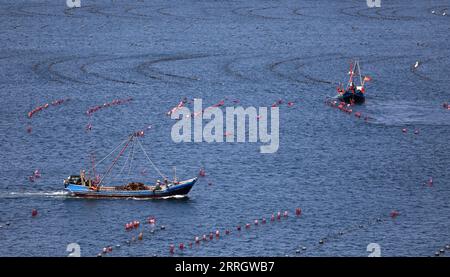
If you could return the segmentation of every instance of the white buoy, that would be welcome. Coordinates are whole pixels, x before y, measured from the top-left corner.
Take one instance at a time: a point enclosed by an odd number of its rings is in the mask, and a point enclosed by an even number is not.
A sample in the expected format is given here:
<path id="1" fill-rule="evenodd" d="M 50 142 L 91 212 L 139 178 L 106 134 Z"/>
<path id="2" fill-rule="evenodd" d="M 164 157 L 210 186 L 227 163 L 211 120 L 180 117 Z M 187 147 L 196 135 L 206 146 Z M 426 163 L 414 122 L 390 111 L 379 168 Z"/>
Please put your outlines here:
<path id="1" fill-rule="evenodd" d="M 418 62 L 417 60 L 414 66 L 414 68 L 418 68 L 419 64 L 419 60 Z"/>
<path id="2" fill-rule="evenodd" d="M 433 10 L 430 12 L 433 14 L 435 14 L 435 11 Z"/>
<path id="3" fill-rule="evenodd" d="M 447 15 L 446 12 L 443 12 L 442 16 L 446 16 Z"/>

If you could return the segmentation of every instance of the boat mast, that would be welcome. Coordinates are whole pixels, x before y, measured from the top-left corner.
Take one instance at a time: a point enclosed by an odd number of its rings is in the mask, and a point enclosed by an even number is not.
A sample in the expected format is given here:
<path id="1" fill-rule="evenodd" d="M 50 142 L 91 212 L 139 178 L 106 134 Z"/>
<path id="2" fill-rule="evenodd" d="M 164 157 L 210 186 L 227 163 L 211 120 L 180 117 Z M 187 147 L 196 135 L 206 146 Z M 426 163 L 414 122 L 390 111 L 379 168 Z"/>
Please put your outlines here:
<path id="1" fill-rule="evenodd" d="M 347 89 L 349 88 L 351 83 L 353 82 L 353 78 L 355 77 L 355 72 L 356 70 L 360 81 L 360 85 L 363 86 L 363 82 L 360 69 L 359 61 L 357 60 L 355 60 L 354 64 L 352 63 L 351 62 L 350 67 L 349 76 L 350 74 L 349 80 L 347 85 Z"/>
<path id="2" fill-rule="evenodd" d="M 361 73 L 359 62 L 357 59 L 355 66 L 355 70 L 357 66 L 358 76 L 359 74 L 360 85 L 363 86 L 363 83 Z"/>

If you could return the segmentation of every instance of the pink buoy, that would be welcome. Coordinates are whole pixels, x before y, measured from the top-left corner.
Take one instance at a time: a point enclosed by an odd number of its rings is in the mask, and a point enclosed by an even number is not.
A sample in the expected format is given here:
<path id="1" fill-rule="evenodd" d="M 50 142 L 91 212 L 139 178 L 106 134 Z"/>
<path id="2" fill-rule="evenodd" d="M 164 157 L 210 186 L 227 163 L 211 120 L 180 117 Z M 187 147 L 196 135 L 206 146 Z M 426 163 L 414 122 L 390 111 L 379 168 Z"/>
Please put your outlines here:
<path id="1" fill-rule="evenodd" d="M 402 131 L 404 133 L 408 132 L 407 131 L 407 128 L 403 128 Z"/>
<path id="2" fill-rule="evenodd" d="M 182 250 L 184 249 L 184 244 L 182 243 L 179 244 L 179 249 Z"/>
<path id="3" fill-rule="evenodd" d="M 189 242 L 189 248 L 192 248 L 193 245 L 192 242 Z"/>
<path id="4" fill-rule="evenodd" d="M 209 239 L 212 240 L 213 240 L 213 233 L 210 233 L 209 235 Z"/>
<path id="5" fill-rule="evenodd" d="M 356 117 L 360 118 L 361 116 L 361 112 L 355 112 L 354 116 L 355 114 L 355 118 Z"/>
<path id="6" fill-rule="evenodd" d="M 288 217 L 288 211 L 286 211 L 283 213 L 283 217 Z"/>
<path id="7" fill-rule="evenodd" d="M 195 243 L 198 244 L 200 243 L 200 241 L 198 236 L 196 236 L 195 239 Z"/>
<path id="8" fill-rule="evenodd" d="M 301 212 L 301 208 L 296 208 L 296 211 L 295 212 L 297 216 L 300 216 L 302 211 Z"/>
<path id="9" fill-rule="evenodd" d="M 391 211 L 390 216 L 392 218 L 396 218 L 399 214 L 400 216 L 400 212 L 396 210 L 392 210 L 394 211 Z"/>
<path id="10" fill-rule="evenodd" d="M 428 186 L 432 187 L 433 185 L 433 179 L 431 176 L 428 182 Z"/>
<path id="11" fill-rule="evenodd" d="M 35 178 L 40 178 L 41 177 L 41 173 L 40 173 L 39 169 L 37 169 L 33 172 L 35 173 L 33 174 Z"/>
<path id="12" fill-rule="evenodd" d="M 266 223 L 266 219 L 264 218 L 263 217 L 261 223 L 264 224 Z"/>
<path id="13" fill-rule="evenodd" d="M 207 236 L 205 235 L 203 235 L 202 238 L 203 241 L 206 241 L 207 240 Z"/>
<path id="14" fill-rule="evenodd" d="M 108 252 L 112 252 L 113 250 L 112 246 L 109 246 L 107 250 Z"/>
<path id="15" fill-rule="evenodd" d="M 294 106 L 294 102 L 288 102 L 288 107 L 293 107 Z"/>
<path id="16" fill-rule="evenodd" d="M 258 220 L 256 220 L 258 219 L 254 220 L 254 224 L 257 225 L 259 224 Z"/>
<path id="17" fill-rule="evenodd" d="M 175 248 L 173 244 L 172 243 L 169 247 L 169 250 L 170 254 L 174 254 L 174 252 Z"/>
<path id="18" fill-rule="evenodd" d="M 31 212 L 32 216 L 33 217 L 34 217 L 38 215 L 38 213 L 36 209 L 32 209 L 32 214 Z"/>
<path id="19" fill-rule="evenodd" d="M 219 230 L 216 230 L 215 233 L 216 238 L 219 238 L 220 237 L 220 233 Z"/>
<path id="20" fill-rule="evenodd" d="M 281 212 L 277 212 L 277 220 L 280 220 L 281 218 Z"/>
<path id="21" fill-rule="evenodd" d="M 199 172 L 199 176 L 201 177 L 205 177 L 206 175 L 206 173 L 204 169 L 202 167 Z"/>
<path id="22" fill-rule="evenodd" d="M 106 254 L 108 249 L 106 247 L 102 249 L 102 253 Z"/>
<path id="23" fill-rule="evenodd" d="M 148 223 L 153 225 L 154 223 L 155 225 L 156 219 L 153 217 L 149 217 L 148 219 Z"/>
<path id="24" fill-rule="evenodd" d="M 245 226 L 246 229 L 249 229 L 250 228 L 250 224 L 247 223 Z"/>
<path id="25" fill-rule="evenodd" d="M 272 223 L 275 219 L 274 213 L 273 215 L 272 213 L 270 221 L 271 219 Z"/>

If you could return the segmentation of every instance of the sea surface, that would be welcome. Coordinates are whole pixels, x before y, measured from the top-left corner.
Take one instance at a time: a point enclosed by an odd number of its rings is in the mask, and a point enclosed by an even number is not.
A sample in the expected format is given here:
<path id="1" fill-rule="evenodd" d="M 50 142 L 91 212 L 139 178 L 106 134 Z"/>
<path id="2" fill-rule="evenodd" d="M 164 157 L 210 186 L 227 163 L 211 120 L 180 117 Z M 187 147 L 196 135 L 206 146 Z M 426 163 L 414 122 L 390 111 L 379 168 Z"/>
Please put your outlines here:
<path id="1" fill-rule="evenodd" d="M 0 0 L 0 256 L 68 256 L 67 245 L 77 243 L 83 256 L 95 256 L 108 246 L 113 248 L 109 256 L 368 256 L 367 244 L 378 243 L 382 256 L 430 256 L 450 242 L 450 111 L 441 106 L 450 100 L 450 14 L 450 1 L 382 0 L 380 8 L 369 8 L 364 0 L 196 1 L 192 0 L 146 1 L 81 1 L 81 8 L 67 9 L 65 0 L 15 1 Z M 186 198 L 153 200 L 117 199 L 82 199 L 70 197 L 64 192 L 63 179 L 84 169 L 108 154 L 131 133 L 145 129 L 145 136 L 140 139 L 149 156 L 165 175 L 172 177 L 175 165 L 177 177 L 185 179 L 197 176 L 202 166 L 206 172 Z M 175 122 L 165 114 L 184 98 L 202 98 L 205 108 L 225 99 L 225 106 L 268 107 L 280 99 L 280 146 L 275 154 L 260 154 L 261 143 L 174 143 L 170 132 Z M 325 104 L 326 99 L 335 95 L 337 83 L 347 81 L 350 62 L 359 59 L 363 74 L 373 78 L 366 86 L 367 103 L 352 108 L 353 114 L 347 114 Z M 137 180 L 152 184 L 159 177 L 141 153 L 137 152 L 130 169 L 124 165 L 126 154 L 105 181 L 115 185 Z M 102 109 L 89 116 L 85 112 L 91 107 L 130 97 L 131 102 Z M 52 105 L 28 118 L 28 112 L 45 103 L 70 98 L 60 105 Z M 125 232 L 125 223 L 139 219 L 140 228 Z M 111 162 L 110 158 L 96 168 L 102 174 Z M 31 182 L 29 178 L 37 168 L 42 176 Z M 151 215 L 156 218 L 156 225 L 144 224 Z M 205 234 L 208 241 L 194 242 L 196 235 L 201 240 Z M 209 233 L 221 232 L 210 241 Z M 301 216 L 295 216 L 295 208 L 301 208 Z M 361 119 L 354 116 L 356 110 L 362 113 Z M 392 211 L 400 214 L 392 219 Z M 144 239 L 136 239 L 141 231 Z M 184 242 L 184 251 L 177 247 Z"/>

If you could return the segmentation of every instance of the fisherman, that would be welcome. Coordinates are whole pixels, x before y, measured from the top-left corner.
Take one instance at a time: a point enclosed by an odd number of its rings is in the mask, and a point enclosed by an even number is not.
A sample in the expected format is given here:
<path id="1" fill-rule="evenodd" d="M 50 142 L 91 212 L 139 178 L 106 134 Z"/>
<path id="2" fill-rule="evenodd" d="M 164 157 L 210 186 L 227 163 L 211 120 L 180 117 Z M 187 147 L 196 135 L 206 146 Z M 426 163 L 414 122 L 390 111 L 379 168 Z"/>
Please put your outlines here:
<path id="1" fill-rule="evenodd" d="M 161 181 L 158 179 L 156 182 L 155 190 L 161 190 Z"/>
<path id="2" fill-rule="evenodd" d="M 354 82 L 351 82 L 349 88 L 349 90 L 353 91 L 354 94 L 355 92 L 355 87 Z"/>

